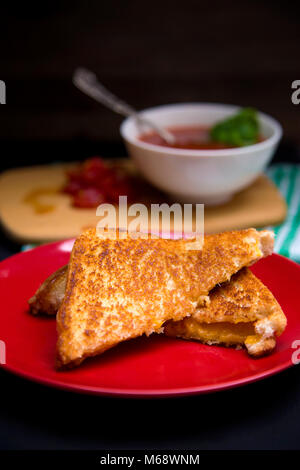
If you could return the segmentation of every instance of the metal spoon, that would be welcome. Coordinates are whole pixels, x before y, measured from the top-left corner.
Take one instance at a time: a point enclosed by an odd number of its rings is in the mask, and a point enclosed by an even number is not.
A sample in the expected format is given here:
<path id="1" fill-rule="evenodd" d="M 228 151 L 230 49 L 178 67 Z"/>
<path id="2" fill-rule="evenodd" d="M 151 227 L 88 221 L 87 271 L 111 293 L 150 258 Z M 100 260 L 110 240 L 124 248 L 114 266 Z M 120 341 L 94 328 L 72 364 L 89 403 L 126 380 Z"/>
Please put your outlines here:
<path id="1" fill-rule="evenodd" d="M 73 75 L 73 83 L 77 88 L 83 92 L 117 113 L 127 117 L 130 116 L 135 118 L 139 124 L 146 125 L 156 131 L 162 139 L 166 141 L 169 145 L 173 145 L 175 142 L 175 137 L 170 132 L 154 123 L 146 118 L 140 116 L 138 112 L 132 107 L 108 91 L 97 79 L 96 75 L 92 72 L 83 68 L 77 68 Z"/>

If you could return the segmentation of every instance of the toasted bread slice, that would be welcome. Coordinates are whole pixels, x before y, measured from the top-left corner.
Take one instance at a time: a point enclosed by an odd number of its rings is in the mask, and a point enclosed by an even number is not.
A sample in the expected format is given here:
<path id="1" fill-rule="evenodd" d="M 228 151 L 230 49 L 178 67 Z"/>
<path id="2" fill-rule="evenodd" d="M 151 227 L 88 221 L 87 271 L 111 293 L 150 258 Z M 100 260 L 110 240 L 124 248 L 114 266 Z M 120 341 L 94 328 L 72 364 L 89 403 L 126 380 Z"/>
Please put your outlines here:
<path id="1" fill-rule="evenodd" d="M 126 233 L 116 240 L 112 239 L 106 235 L 98 236 L 95 229 L 84 232 L 76 241 L 71 254 L 65 295 L 57 316 L 58 341 L 57 346 L 57 368 L 78 365 L 87 357 L 99 354 L 124 340 L 161 331 L 162 325 L 169 320 L 178 321 L 195 313 L 197 308 L 209 302 L 208 292 L 216 285 L 228 281 L 234 273 L 271 252 L 273 243 L 273 236 L 271 232 L 258 232 L 252 229 L 206 236 L 202 250 L 187 250 L 191 240 L 133 239 Z"/>
<path id="2" fill-rule="evenodd" d="M 46 279 L 29 301 L 30 312 L 34 315 L 46 314 L 47 315 L 56 315 L 63 298 L 65 292 L 67 281 L 67 274 L 68 266 L 66 265 L 59 269 Z M 273 247 L 273 233 L 268 231 L 262 231 L 259 236 L 260 249 L 262 253 L 262 256 L 266 256 L 272 253 Z"/>
<path id="3" fill-rule="evenodd" d="M 210 293 L 210 303 L 204 307 L 198 308 L 193 315 L 178 322 L 169 321 L 164 327 L 164 331 L 167 336 L 173 336 L 188 339 L 195 339 L 207 344 L 222 344 L 226 346 L 246 346 L 248 353 L 253 356 L 261 356 L 272 351 L 276 344 L 276 336 L 280 336 L 286 326 L 287 320 L 278 303 L 267 287 L 248 269 L 244 268 L 232 277 L 230 281 L 214 288 Z"/>

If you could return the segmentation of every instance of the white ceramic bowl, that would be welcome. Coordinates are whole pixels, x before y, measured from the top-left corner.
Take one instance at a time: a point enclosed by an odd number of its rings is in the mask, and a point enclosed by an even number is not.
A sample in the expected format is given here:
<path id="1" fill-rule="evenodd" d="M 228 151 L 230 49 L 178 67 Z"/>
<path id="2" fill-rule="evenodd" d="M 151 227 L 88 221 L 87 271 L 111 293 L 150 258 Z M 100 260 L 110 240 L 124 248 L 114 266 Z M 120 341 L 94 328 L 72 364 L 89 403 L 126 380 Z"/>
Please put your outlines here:
<path id="1" fill-rule="evenodd" d="M 177 149 L 159 146 L 140 141 L 138 137 L 143 131 L 138 126 L 134 118 L 128 118 L 122 124 L 120 130 L 128 151 L 138 168 L 147 180 L 160 189 L 168 193 L 172 199 L 183 202 L 195 202 L 211 205 L 223 203 L 230 199 L 233 194 L 251 184 L 265 168 L 272 157 L 275 151 L 282 134 L 282 129 L 279 123 L 269 116 L 259 112 L 261 133 L 265 140 L 259 143 L 249 146 L 230 149 L 210 150 L 199 150 Z M 141 112 L 142 115 L 152 120 L 163 127 L 198 125 L 210 126 L 219 121 L 237 112 L 240 108 L 236 106 L 221 104 L 192 103 L 188 104 L 173 104 L 148 109 Z"/>

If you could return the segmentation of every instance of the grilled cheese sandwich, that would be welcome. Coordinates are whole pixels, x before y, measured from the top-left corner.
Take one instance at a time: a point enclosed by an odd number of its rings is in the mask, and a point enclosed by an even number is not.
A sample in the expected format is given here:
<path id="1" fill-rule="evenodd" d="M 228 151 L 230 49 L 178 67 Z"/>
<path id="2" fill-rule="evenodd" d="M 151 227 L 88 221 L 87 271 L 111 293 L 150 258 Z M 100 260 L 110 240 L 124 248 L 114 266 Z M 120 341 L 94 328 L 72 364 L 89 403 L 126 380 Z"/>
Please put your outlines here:
<path id="1" fill-rule="evenodd" d="M 273 244 L 272 232 L 258 232 L 254 229 L 205 236 L 202 250 L 186 250 L 190 240 L 172 240 L 140 238 L 133 239 L 126 233 L 115 240 L 104 234 L 100 237 L 93 228 L 83 233 L 75 242 L 68 267 L 66 291 L 57 315 L 58 342 L 57 347 L 57 367 L 62 367 L 78 365 L 87 357 L 99 354 L 121 342 L 144 334 L 148 335 L 154 332 L 161 332 L 164 324 L 170 320 L 177 322 L 196 313 L 199 308 L 210 304 L 210 292 L 216 285 L 229 281 L 232 275 L 271 252 Z"/>

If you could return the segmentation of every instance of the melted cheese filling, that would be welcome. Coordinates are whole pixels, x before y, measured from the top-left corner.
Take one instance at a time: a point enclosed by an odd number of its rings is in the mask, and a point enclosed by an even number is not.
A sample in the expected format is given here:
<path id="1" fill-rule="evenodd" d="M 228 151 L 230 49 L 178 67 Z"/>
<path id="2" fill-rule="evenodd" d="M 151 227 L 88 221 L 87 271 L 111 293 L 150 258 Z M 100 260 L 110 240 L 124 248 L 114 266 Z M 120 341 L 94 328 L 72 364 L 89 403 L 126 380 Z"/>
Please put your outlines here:
<path id="1" fill-rule="evenodd" d="M 190 318 L 185 322 L 180 322 L 173 324 L 168 324 L 167 329 L 167 333 L 176 336 L 183 336 L 198 340 L 210 344 L 215 344 L 222 343 L 228 345 L 242 345 L 248 336 L 255 335 L 255 331 L 254 322 L 248 322 L 235 324 L 227 322 L 209 323 L 211 324 L 194 321 Z"/>

